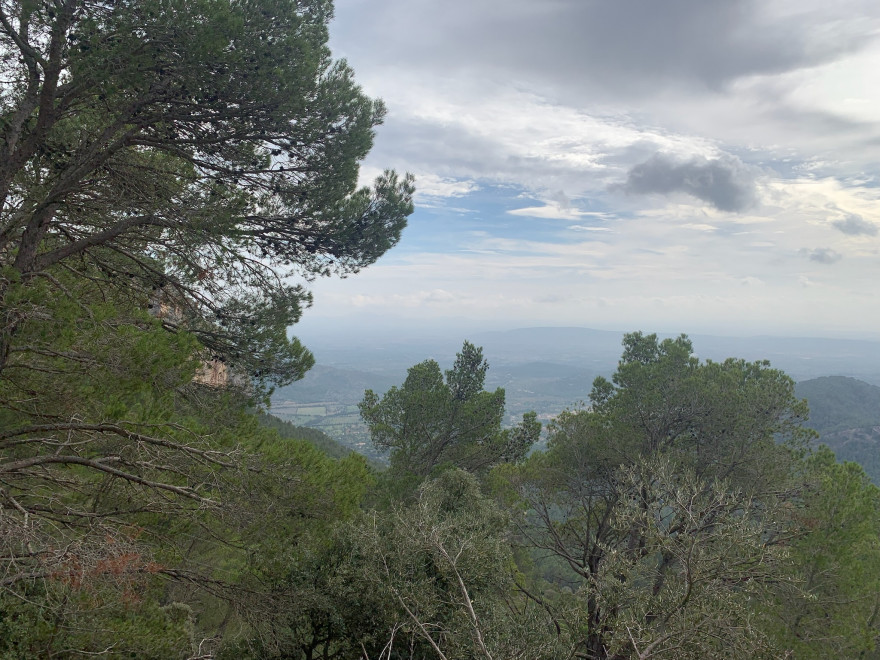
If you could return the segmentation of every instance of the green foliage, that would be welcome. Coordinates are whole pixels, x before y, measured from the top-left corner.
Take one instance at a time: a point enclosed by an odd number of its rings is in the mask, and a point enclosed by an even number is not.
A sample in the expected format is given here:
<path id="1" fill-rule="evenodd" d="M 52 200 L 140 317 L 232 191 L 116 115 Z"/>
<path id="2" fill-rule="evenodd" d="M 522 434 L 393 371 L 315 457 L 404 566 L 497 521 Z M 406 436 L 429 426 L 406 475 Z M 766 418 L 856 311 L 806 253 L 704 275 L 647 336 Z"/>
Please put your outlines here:
<path id="1" fill-rule="evenodd" d="M 374 646 L 368 657 L 378 657 L 383 648 L 400 647 L 392 657 L 444 658 L 561 658 L 565 653 L 565 640 L 553 635 L 550 620 L 537 605 L 514 594 L 510 570 L 512 557 L 507 540 L 507 518 L 490 499 L 481 493 L 476 477 L 461 470 L 450 470 L 420 486 L 416 500 L 407 505 L 395 507 L 390 515 L 368 514 L 348 530 L 348 539 L 355 539 L 367 584 L 385 600 L 385 630 L 374 630 Z M 409 649 L 415 649 L 415 656 L 406 655 Z"/>
<path id="2" fill-rule="evenodd" d="M 492 392 L 484 391 L 483 387 L 488 364 L 483 358 L 481 349 L 466 341 L 457 356 L 453 368 L 442 374 L 439 365 L 431 359 L 410 368 L 402 387 L 393 387 L 380 399 L 372 390 L 368 390 L 359 406 L 362 416 L 369 426 L 373 442 L 377 447 L 391 449 L 391 468 L 398 473 L 426 476 L 439 466 L 447 463 L 474 472 L 481 472 L 500 462 L 521 460 L 539 436 L 540 426 L 534 413 L 524 414 L 522 423 L 514 429 L 500 429 L 504 411 L 504 390 L 499 388 Z"/>
<path id="3" fill-rule="evenodd" d="M 209 657 L 225 634 L 274 611 L 280 601 L 271 597 L 280 573 L 327 545 L 331 527 L 355 514 L 372 479 L 364 459 L 352 455 L 336 461 L 303 441 L 283 440 L 246 412 L 271 386 L 296 380 L 314 363 L 310 352 L 286 333 L 312 298 L 294 279 L 357 272 L 396 243 L 412 209 L 413 179 L 386 172 L 369 188 L 357 189 L 358 164 L 368 151 L 384 106 L 361 93 L 347 64 L 333 61 L 325 43 L 333 6 L 327 0 L 184 0 L 25 2 L 0 0 L 0 52 L 4 81 L 0 102 L 0 613 L 3 657 L 131 656 L 148 658 Z M 207 365 L 220 377 L 208 386 Z"/>
<path id="4" fill-rule="evenodd" d="M 278 606 L 275 613 L 265 612 L 253 626 L 255 635 L 225 649 L 220 658 L 325 658 L 335 660 L 354 657 L 413 658 L 556 658 L 566 656 L 564 640 L 555 635 L 545 611 L 512 591 L 511 553 L 507 537 L 507 516 L 482 492 L 474 476 L 454 468 L 423 484 L 409 504 L 396 504 L 388 511 L 369 511 L 339 526 L 323 543 L 312 544 L 290 564 L 287 573 L 279 572 L 273 599 Z"/>
<path id="5" fill-rule="evenodd" d="M 130 511 L 164 510 L 171 505 L 181 511 L 212 501 L 214 494 L 208 472 L 225 462 L 223 443 L 205 438 L 205 419 L 200 417 L 200 404 L 221 394 L 200 390 L 191 382 L 199 365 L 197 340 L 186 333 L 168 334 L 157 320 L 140 311 L 130 311 L 92 290 L 88 284 L 69 277 L 64 280 L 42 278 L 27 286 L 10 286 L 18 308 L 36 311 L 20 319 L 7 366 L 0 376 L 0 434 L 3 451 L 0 470 L 5 482 L 6 506 L 17 515 L 30 511 L 30 531 L 39 536 L 42 529 L 53 538 L 52 528 L 72 531 L 82 525 L 100 538 L 120 527 L 112 518 Z"/>
<path id="6" fill-rule="evenodd" d="M 650 459 L 621 471 L 617 478 L 620 500 L 610 513 L 608 533 L 599 547 L 603 557 L 573 598 L 579 606 L 574 617 L 587 615 L 583 625 L 595 637 L 599 632 L 594 626 L 601 622 L 601 637 L 609 655 L 634 653 L 636 657 L 679 659 L 765 657 L 773 655 L 773 646 L 753 620 L 755 606 L 766 599 L 765 581 L 777 579 L 784 554 L 780 547 L 766 542 L 775 532 L 775 522 L 765 503 L 749 498 L 720 481 L 706 483 L 686 468 L 674 468 L 663 459 Z"/>
<path id="7" fill-rule="evenodd" d="M 775 625 L 772 629 L 796 658 L 863 657 L 875 649 L 880 632 L 877 615 L 880 605 L 880 490 L 869 482 L 863 470 L 854 463 L 839 464 L 830 450 L 821 447 L 805 464 L 803 495 L 794 514 L 796 535 L 788 548 L 791 558 L 792 580 L 780 582 L 776 589 L 776 601 L 772 614 Z"/>
<path id="8" fill-rule="evenodd" d="M 580 415 L 597 420 L 605 433 L 613 435 L 615 451 L 625 463 L 639 456 L 671 452 L 692 463 L 700 475 L 744 479 L 756 486 L 773 478 L 769 472 L 777 468 L 784 474 L 785 464 L 766 460 L 762 453 L 777 454 L 776 444 L 781 444 L 796 451 L 801 450 L 814 435 L 801 427 L 808 414 L 806 404 L 794 397 L 794 382 L 781 371 L 771 369 L 769 363 L 729 359 L 721 363 L 709 361 L 701 364 L 692 353 L 692 345 L 685 336 L 659 341 L 656 336 L 631 333 L 624 337 L 624 354 L 611 383 L 600 377 L 595 380 L 590 398 L 594 413 L 571 413 L 563 417 L 556 434 L 561 439 L 569 436 L 565 424 L 580 423 L 573 419 Z M 745 458 L 747 465 L 736 458 Z"/>
<path id="9" fill-rule="evenodd" d="M 185 332 L 169 333 L 159 320 L 95 292 L 88 283 L 71 276 L 63 280 L 44 278 L 27 287 L 10 287 L 19 308 L 40 311 L 20 321 L 7 367 L 0 375 L 0 471 L 4 484 L 0 537 L 3 559 L 2 587 L 13 604 L 30 589 L 37 608 L 31 627 L 16 633 L 25 617 L 10 610 L 1 623 L 10 627 L 10 649 L 48 646 L 93 652 L 129 649 L 139 657 L 185 657 L 192 653 L 189 636 L 181 637 L 162 615 L 175 602 L 186 603 L 198 612 L 197 624 L 187 629 L 198 637 L 214 637 L 223 620 L 242 621 L 261 609 L 254 604 L 276 603 L 267 595 L 267 578 L 305 552 L 306 539 L 326 537 L 333 523 L 353 515 L 372 480 L 365 460 L 356 454 L 335 461 L 303 440 L 283 439 L 245 412 L 247 402 L 234 391 L 212 388 L 192 381 L 200 365 L 198 340 Z M 142 601 L 124 608 L 129 592 Z M 156 585 L 154 575 L 173 580 Z M 182 639 L 180 653 L 169 646 Z"/>
<path id="10" fill-rule="evenodd" d="M 764 632 L 750 623 L 751 610 L 761 597 L 760 583 L 782 574 L 774 541 L 788 523 L 779 512 L 779 497 L 795 489 L 794 470 L 809 433 L 799 426 L 807 408 L 793 396 L 793 381 L 767 364 L 732 360 L 700 363 L 685 336 L 660 342 L 655 335 L 626 334 L 623 357 L 612 380 L 596 378 L 591 395 L 592 409 L 565 412 L 552 424 L 547 452 L 533 455 L 522 467 L 507 473 L 523 502 L 519 522 L 526 545 L 555 558 L 544 573 L 551 583 L 533 583 L 534 597 L 553 604 L 559 624 L 571 632 L 585 658 L 617 657 L 614 652 L 636 657 L 736 657 L 767 652 L 771 645 Z"/>
<path id="11" fill-rule="evenodd" d="M 124 586 L 93 579 L 89 585 L 80 585 L 56 583 L 32 588 L 17 596 L 0 595 L 0 657 L 4 660 L 27 660 L 38 657 L 83 657 L 87 655 L 104 655 L 161 660 L 191 657 L 196 650 L 193 628 L 193 613 L 188 606 L 178 603 L 160 607 L 155 580 L 128 581 Z"/>
<path id="12" fill-rule="evenodd" d="M 352 273 L 370 264 L 396 243 L 412 209 L 412 179 L 385 172 L 371 188 L 357 189 L 358 164 L 371 147 L 374 127 L 384 118 L 384 105 L 362 94 L 345 62 L 333 61 L 325 42 L 333 5 L 326 0 L 264 0 L 234 1 L 128 0 L 106 3 L 72 0 L 59 5 L 0 2 L 0 49 L 6 86 L 0 104 L 0 263 L 24 283 L 61 265 L 87 275 L 100 287 L 130 293 L 141 306 L 153 291 L 171 311 L 166 324 L 188 328 L 212 352 L 259 381 L 283 384 L 299 378 L 312 364 L 311 354 L 285 333 L 312 299 L 306 290 L 285 277 Z M 0 339 L 0 369 L 6 359 L 15 325 L 5 324 Z"/>

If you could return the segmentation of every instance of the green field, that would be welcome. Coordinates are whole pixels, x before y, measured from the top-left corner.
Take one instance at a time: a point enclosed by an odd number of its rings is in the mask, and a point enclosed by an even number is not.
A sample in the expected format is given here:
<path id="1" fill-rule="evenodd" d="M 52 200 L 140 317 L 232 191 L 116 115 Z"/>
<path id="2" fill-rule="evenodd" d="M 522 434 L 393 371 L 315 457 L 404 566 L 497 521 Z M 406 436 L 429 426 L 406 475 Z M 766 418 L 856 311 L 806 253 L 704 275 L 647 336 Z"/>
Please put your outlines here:
<path id="1" fill-rule="evenodd" d="M 296 408 L 296 416 L 318 416 L 322 417 L 327 415 L 327 410 L 326 406 L 305 406 Z"/>

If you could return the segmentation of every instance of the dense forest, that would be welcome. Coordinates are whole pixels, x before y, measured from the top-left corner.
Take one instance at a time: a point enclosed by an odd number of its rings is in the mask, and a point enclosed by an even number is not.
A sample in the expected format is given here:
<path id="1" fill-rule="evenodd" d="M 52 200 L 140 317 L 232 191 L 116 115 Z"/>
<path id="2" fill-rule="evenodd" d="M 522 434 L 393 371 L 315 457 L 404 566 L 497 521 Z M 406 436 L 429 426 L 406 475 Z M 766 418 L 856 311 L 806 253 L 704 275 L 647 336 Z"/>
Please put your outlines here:
<path id="1" fill-rule="evenodd" d="M 762 361 L 699 361 L 687 336 L 664 340 L 637 331 L 626 335 L 614 377 L 595 379 L 583 406 L 565 411 L 548 426 L 546 450 L 533 449 L 543 429 L 533 412 L 506 426 L 504 389 L 486 390 L 487 363 L 480 348 L 466 341 L 449 370 L 428 359 L 411 367 L 402 383 L 383 392 L 366 391 L 358 408 L 374 444 L 390 456 L 387 470 L 315 433 L 264 415 L 271 389 L 297 380 L 314 364 L 312 354 L 287 332 L 311 302 L 303 283 L 320 276 L 355 274 L 396 244 L 413 208 L 413 179 L 387 170 L 371 187 L 358 187 L 358 165 L 369 150 L 385 108 L 362 92 L 345 62 L 333 60 L 327 46 L 328 0 L 0 0 L 0 606 L 0 658 L 359 659 L 494 659 L 875 658 L 880 622 L 880 494 L 861 468 L 813 446 L 807 408 L 789 377 Z"/>

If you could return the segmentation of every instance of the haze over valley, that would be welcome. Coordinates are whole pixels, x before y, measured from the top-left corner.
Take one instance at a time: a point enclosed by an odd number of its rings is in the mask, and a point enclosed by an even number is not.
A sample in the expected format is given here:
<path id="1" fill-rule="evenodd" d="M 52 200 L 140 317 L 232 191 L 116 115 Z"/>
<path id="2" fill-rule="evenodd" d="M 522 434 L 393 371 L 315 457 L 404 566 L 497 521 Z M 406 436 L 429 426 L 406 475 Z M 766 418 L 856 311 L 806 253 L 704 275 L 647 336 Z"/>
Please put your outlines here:
<path id="1" fill-rule="evenodd" d="M 380 393 L 403 382 L 408 368 L 426 359 L 436 359 L 444 369 L 449 367 L 464 338 L 482 347 L 489 364 L 486 380 L 487 389 L 504 388 L 506 395 L 506 422 L 511 425 L 526 412 L 534 410 L 545 424 L 562 411 L 587 400 L 595 376 L 610 377 L 619 362 L 623 332 L 571 327 L 537 327 L 498 331 L 479 330 L 456 338 L 456 332 L 376 333 L 351 341 L 351 335 L 326 333 L 309 339 L 308 344 L 316 356 L 316 365 L 302 380 L 273 392 L 271 414 L 295 424 L 317 428 L 343 444 L 374 458 L 383 456 L 369 443 L 369 433 L 356 408 L 368 388 Z M 880 386 L 880 342 L 867 340 L 770 336 L 736 337 L 690 335 L 697 356 L 714 361 L 735 357 L 752 361 L 767 360 L 799 382 L 830 376 L 857 379 L 866 388 Z M 803 394 L 817 410 L 834 409 L 834 414 L 847 416 L 850 404 L 832 394 L 842 381 L 831 381 L 832 389 L 803 389 Z M 862 422 L 846 428 L 880 426 L 880 398 L 873 415 L 861 409 Z M 844 452 L 843 459 L 866 461 L 866 451 L 858 451 L 858 459 Z M 823 421 L 818 428 L 826 432 L 831 428 Z"/>

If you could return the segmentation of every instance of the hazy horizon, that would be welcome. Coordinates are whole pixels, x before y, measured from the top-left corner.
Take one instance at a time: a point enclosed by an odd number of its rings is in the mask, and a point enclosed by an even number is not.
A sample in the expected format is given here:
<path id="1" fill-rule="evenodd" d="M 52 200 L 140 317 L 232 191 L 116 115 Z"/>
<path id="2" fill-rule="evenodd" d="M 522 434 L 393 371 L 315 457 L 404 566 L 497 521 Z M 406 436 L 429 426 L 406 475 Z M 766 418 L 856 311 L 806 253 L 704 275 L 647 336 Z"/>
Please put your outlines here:
<path id="1" fill-rule="evenodd" d="M 638 331 L 666 336 L 688 335 L 737 339 L 745 339 L 762 337 L 784 339 L 794 338 L 803 339 L 880 342 L 880 331 L 857 330 L 833 332 L 823 332 L 818 328 L 781 328 L 730 326 L 699 324 L 692 327 L 652 326 L 645 323 L 625 325 L 611 323 L 607 324 L 583 325 L 522 320 L 503 320 L 497 321 L 473 319 L 446 318 L 426 320 L 407 318 L 393 320 L 377 315 L 363 315 L 352 318 L 313 317 L 307 309 L 301 321 L 290 328 L 290 334 L 300 339 L 305 345 L 335 343 L 350 345 L 365 342 L 385 341 L 389 343 L 402 342 L 410 343 L 420 338 L 443 339 L 460 342 L 476 334 L 494 332 L 503 333 L 526 329 L 577 329 L 613 333 L 622 337 L 625 333 Z"/>

